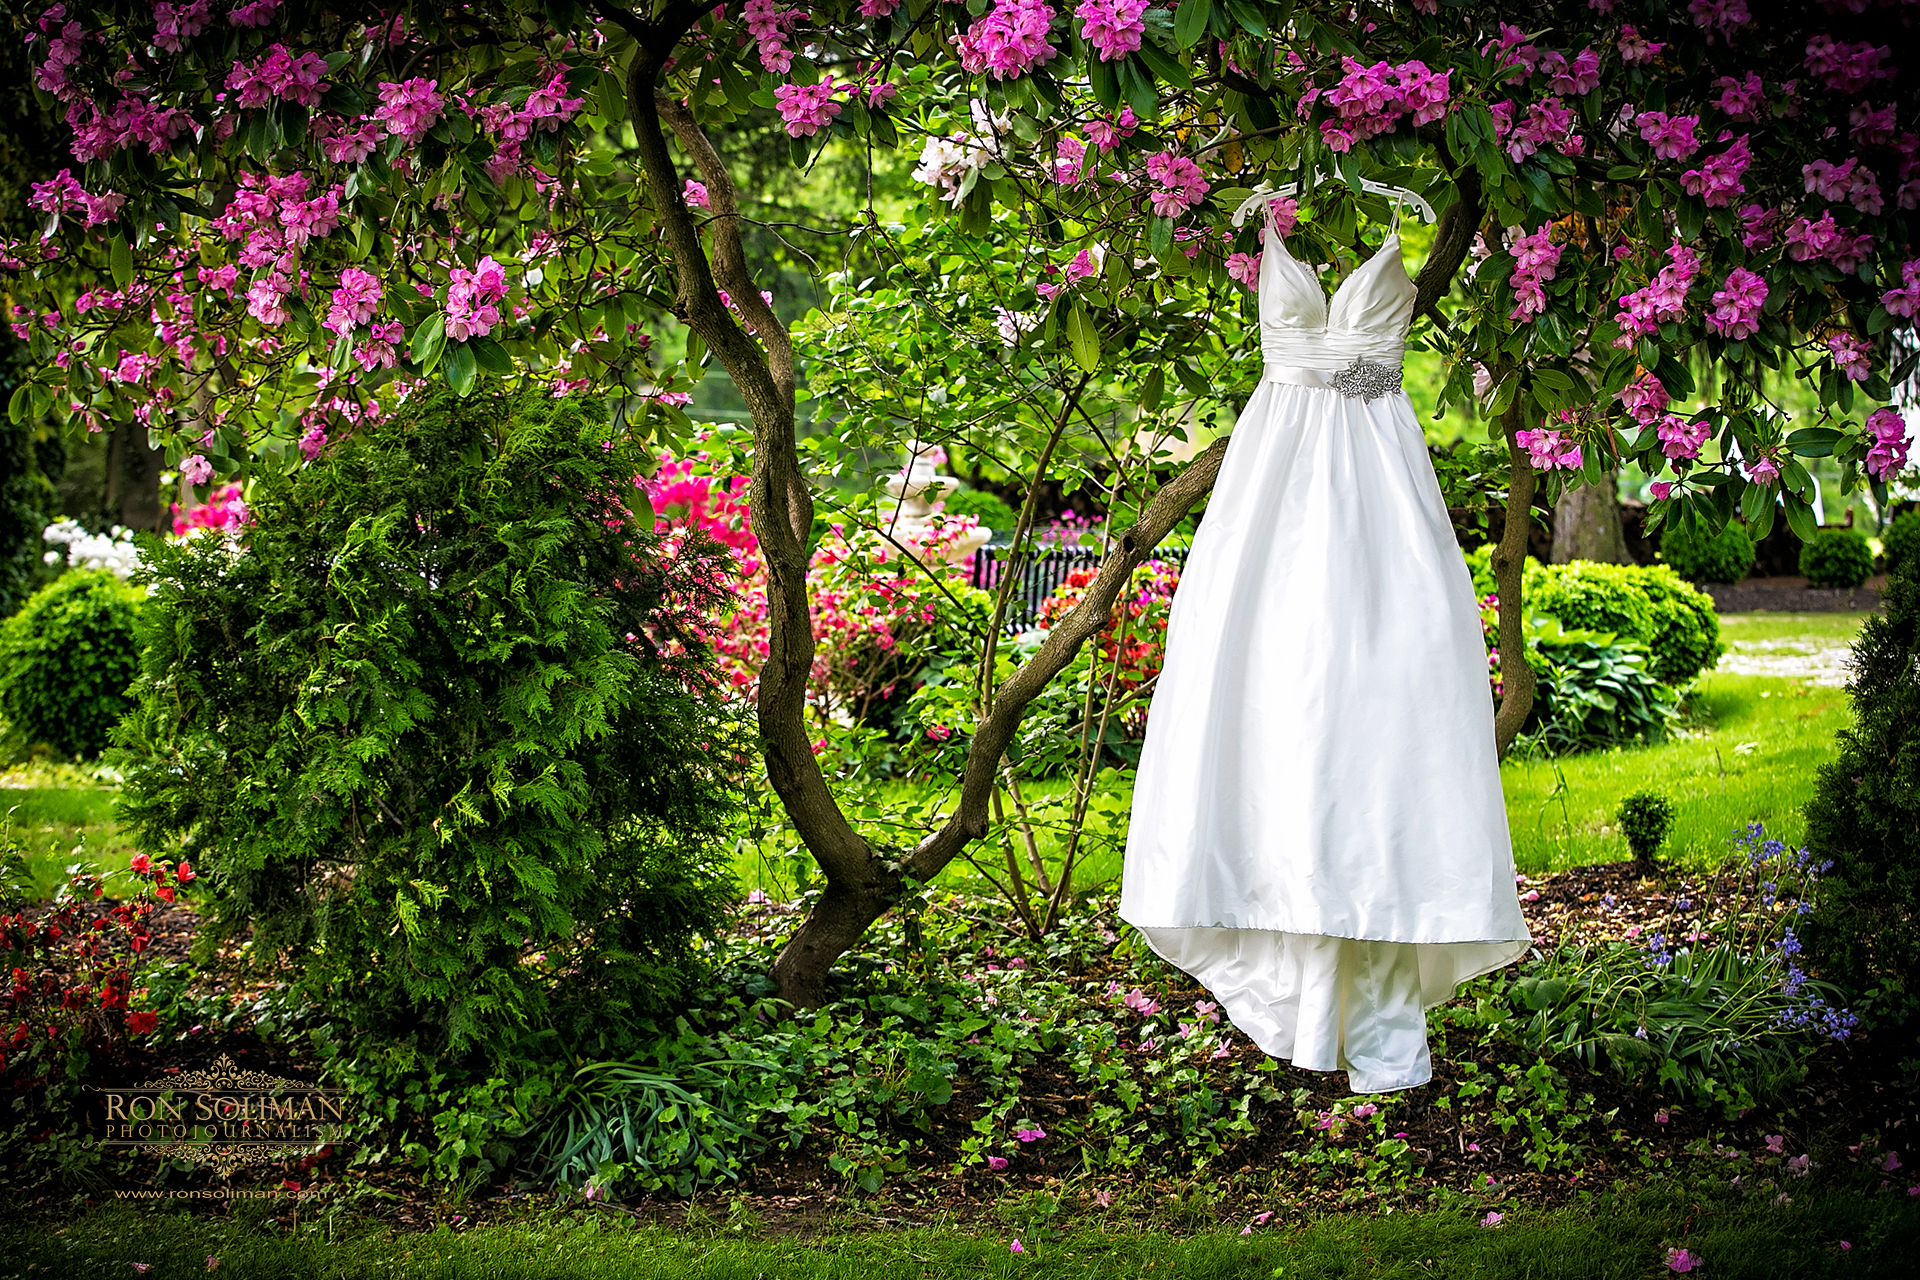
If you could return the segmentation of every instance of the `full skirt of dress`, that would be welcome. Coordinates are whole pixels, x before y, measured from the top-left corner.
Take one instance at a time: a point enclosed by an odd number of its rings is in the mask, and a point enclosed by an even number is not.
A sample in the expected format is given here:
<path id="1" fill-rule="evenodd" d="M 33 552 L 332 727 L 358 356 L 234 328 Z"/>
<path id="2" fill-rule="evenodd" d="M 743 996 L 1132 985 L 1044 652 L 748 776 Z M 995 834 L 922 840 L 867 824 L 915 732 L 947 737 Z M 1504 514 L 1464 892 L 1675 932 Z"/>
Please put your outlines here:
<path id="1" fill-rule="evenodd" d="M 1208 988 L 1232 1022 L 1265 1052 L 1311 1070 L 1346 1070 L 1354 1092 L 1385 1092 L 1431 1079 L 1424 1010 L 1451 998 L 1458 983 L 1511 962 L 1531 943 L 1519 906 L 1499 775 L 1479 608 L 1412 408 L 1400 391 L 1366 401 L 1327 389 L 1263 380 L 1240 416 L 1171 608 L 1166 648 L 1137 776 L 1119 912 L 1160 955 Z"/>

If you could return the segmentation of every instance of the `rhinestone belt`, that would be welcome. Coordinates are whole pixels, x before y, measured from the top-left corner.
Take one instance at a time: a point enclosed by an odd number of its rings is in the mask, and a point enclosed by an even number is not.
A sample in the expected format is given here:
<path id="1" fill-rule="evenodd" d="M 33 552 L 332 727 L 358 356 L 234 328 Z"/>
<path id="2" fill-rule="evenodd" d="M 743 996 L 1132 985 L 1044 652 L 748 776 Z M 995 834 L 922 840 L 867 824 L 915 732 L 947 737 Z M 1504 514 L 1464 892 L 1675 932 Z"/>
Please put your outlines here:
<path id="1" fill-rule="evenodd" d="M 1368 401 L 1402 388 L 1402 370 L 1362 357 L 1356 357 L 1350 364 L 1329 379 L 1327 386 L 1350 398 L 1356 397 Z"/>

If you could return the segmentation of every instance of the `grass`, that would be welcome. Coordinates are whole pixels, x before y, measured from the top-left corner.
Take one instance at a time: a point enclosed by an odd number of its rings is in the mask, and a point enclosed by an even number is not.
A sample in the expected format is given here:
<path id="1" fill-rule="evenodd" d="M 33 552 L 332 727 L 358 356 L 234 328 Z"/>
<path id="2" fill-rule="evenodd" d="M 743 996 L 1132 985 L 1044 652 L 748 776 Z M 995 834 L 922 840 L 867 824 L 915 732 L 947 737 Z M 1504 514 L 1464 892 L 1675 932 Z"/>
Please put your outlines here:
<path id="1" fill-rule="evenodd" d="M 1835 733 L 1850 722 L 1850 705 L 1842 688 L 1810 682 L 1800 671 L 1810 661 L 1833 670 L 1866 614 L 1759 614 L 1722 616 L 1722 635 L 1735 655 L 1786 674 L 1709 673 L 1695 686 L 1681 730 L 1666 742 L 1559 758 L 1508 759 L 1501 771 L 1517 868 L 1531 874 L 1624 859 L 1630 855 L 1613 819 L 1623 797 L 1648 788 L 1668 795 L 1679 812 L 1664 855 L 1695 868 L 1716 863 L 1734 829 L 1759 820 L 1777 837 L 1796 841 L 1805 829 L 1801 811 L 1812 792 L 1816 767 L 1833 755 Z M 1075 882 L 1086 889 L 1119 879 L 1123 818 L 1094 818 Z M 736 863 L 745 884 L 785 897 L 794 892 L 791 864 L 782 867 L 752 849 Z M 954 801 L 918 784 L 893 784 L 882 790 L 889 801 L 943 809 Z M 964 861 L 956 861 L 940 876 L 940 882 L 981 891 L 988 886 Z M 1063 795 L 1067 783 L 1029 783 L 1028 801 Z M 1041 828 L 1037 842 L 1050 863 L 1058 859 L 1059 842 Z M 996 862 L 1002 854 L 995 849 L 975 855 Z M 918 832 L 902 830 L 908 843 Z"/>
<path id="2" fill-rule="evenodd" d="M 65 868 L 77 863 L 101 873 L 124 870 L 135 848 L 112 819 L 113 790 L 97 786 L 16 786 L 17 775 L 0 780 L 0 821 L 9 822 L 12 838 L 23 850 L 34 885 L 41 894 L 48 895 L 65 879 Z M 32 781 L 56 781 L 35 776 Z"/>
<path id="3" fill-rule="evenodd" d="M 1668 1274 L 1666 1250 L 1681 1246 L 1703 1259 L 1702 1272 L 1719 1280 L 1747 1277 L 1906 1277 L 1920 1243 L 1920 1215 L 1907 1195 L 1843 1191 L 1796 1195 L 1789 1206 L 1655 1183 L 1547 1211 L 1509 1206 L 1499 1228 L 1480 1227 L 1477 1211 L 1342 1213 L 1290 1228 L 1274 1224 L 1240 1236 L 1238 1223 L 1185 1236 L 1134 1223 L 1085 1222 L 1061 1233 L 939 1227 L 838 1231 L 807 1238 L 762 1234 L 752 1222 L 675 1228 L 547 1212 L 508 1224 L 402 1235 L 321 1215 L 281 1230 L 256 1205 L 236 1204 L 229 1215 L 109 1206 L 57 1227 L 12 1228 L 0 1235 L 0 1280 L 33 1277 L 129 1277 L 142 1262 L 152 1280 L 208 1274 L 208 1258 L 217 1258 L 220 1280 L 315 1277 L 456 1280 L 629 1280 L 930 1280 L 961 1275 L 1163 1280 L 1315 1280 L 1354 1276 L 1607 1280 Z"/>

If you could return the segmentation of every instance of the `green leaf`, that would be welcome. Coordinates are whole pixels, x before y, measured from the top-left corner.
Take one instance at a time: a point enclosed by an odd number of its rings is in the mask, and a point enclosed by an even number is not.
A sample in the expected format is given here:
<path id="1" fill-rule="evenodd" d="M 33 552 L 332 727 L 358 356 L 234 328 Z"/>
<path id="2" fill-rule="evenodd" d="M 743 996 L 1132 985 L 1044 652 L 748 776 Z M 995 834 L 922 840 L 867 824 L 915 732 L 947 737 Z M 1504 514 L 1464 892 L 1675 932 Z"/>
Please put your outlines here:
<path id="1" fill-rule="evenodd" d="M 1120 89 L 1116 64 L 1095 58 L 1089 61 L 1088 71 L 1091 88 L 1097 101 L 1110 112 L 1119 109 Z"/>
<path id="2" fill-rule="evenodd" d="M 1151 253 L 1157 258 L 1164 258 L 1171 252 L 1173 235 L 1173 224 L 1171 219 L 1157 215 L 1151 215 L 1149 219 L 1149 245 Z"/>
<path id="3" fill-rule="evenodd" d="M 1164 369 L 1156 364 L 1148 373 L 1144 382 L 1141 395 L 1143 409 L 1149 414 L 1157 412 L 1165 392 L 1165 378 Z"/>
<path id="4" fill-rule="evenodd" d="M 1174 27 L 1175 40 L 1182 49 L 1194 47 L 1206 33 L 1212 10 L 1211 0 L 1183 0 L 1176 11 Z"/>
<path id="5" fill-rule="evenodd" d="M 16 388 L 8 403 L 8 417 L 10 422 L 19 423 L 29 415 L 31 406 L 30 384 L 23 383 Z"/>
<path id="6" fill-rule="evenodd" d="M 414 330 L 409 349 L 411 360 L 425 373 L 431 372 L 439 360 L 445 345 L 444 314 L 436 310 Z"/>
<path id="7" fill-rule="evenodd" d="M 110 244 L 110 266 L 112 277 L 117 287 L 124 288 L 132 281 L 134 271 L 131 250 L 124 236 L 115 234 Z"/>
<path id="8" fill-rule="evenodd" d="M 485 336 L 478 336 L 470 339 L 466 345 L 481 368 L 496 375 L 512 375 L 516 368 L 511 356 L 496 340 Z"/>
<path id="9" fill-rule="evenodd" d="M 1818 530 L 1818 524 L 1810 505 L 1797 495 L 1790 492 L 1783 492 L 1781 496 L 1789 524 L 1795 535 L 1803 542 L 1812 541 Z"/>
<path id="10" fill-rule="evenodd" d="M 627 115 L 625 93 L 619 77 L 611 71 L 601 70 L 595 88 L 596 112 L 606 120 L 617 123 L 625 120 Z"/>
<path id="11" fill-rule="evenodd" d="M 467 343 L 456 343 L 447 348 L 445 361 L 447 378 L 453 389 L 463 397 L 471 393 L 475 384 L 477 372 L 477 359 Z"/>
<path id="12" fill-rule="evenodd" d="M 1158 47 L 1151 39 L 1143 40 L 1137 52 L 1142 61 L 1163 81 L 1176 88 L 1192 89 L 1192 79 L 1177 60 Z"/>
<path id="13" fill-rule="evenodd" d="M 1101 342 L 1098 327 L 1082 306 L 1076 302 L 1067 319 L 1067 335 L 1074 361 L 1086 372 L 1090 374 L 1097 372 L 1100 364 Z"/>
<path id="14" fill-rule="evenodd" d="M 1827 427 L 1810 427 L 1793 431 L 1785 439 L 1794 454 L 1804 457 L 1832 457 L 1834 446 L 1843 437 L 1840 431 Z"/>

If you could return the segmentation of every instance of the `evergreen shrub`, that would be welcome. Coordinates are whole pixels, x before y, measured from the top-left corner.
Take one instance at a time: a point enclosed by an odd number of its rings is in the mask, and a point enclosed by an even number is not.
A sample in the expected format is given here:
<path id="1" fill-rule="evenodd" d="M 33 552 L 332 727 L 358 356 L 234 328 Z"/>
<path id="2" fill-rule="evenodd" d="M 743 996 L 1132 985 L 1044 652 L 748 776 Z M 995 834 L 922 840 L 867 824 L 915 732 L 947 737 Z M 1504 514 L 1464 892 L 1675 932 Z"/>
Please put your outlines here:
<path id="1" fill-rule="evenodd" d="M 1668 836 L 1675 821 L 1674 807 L 1666 797 L 1656 792 L 1640 791 L 1624 797 L 1616 813 L 1616 821 L 1629 847 L 1635 862 L 1646 868 L 1652 868 L 1655 855 Z"/>
<path id="2" fill-rule="evenodd" d="M 1892 1006 L 1920 1013 L 1920 560 L 1908 558 L 1888 577 L 1884 616 L 1868 616 L 1852 648 L 1850 691 L 1855 724 L 1839 732 L 1837 756 L 1818 770 L 1815 791 L 1806 808 L 1809 848 L 1831 863 L 1803 937 L 1828 978 L 1859 991 L 1880 983 L 1892 994 Z"/>
<path id="3" fill-rule="evenodd" d="M 1670 527 L 1663 535 L 1660 547 L 1662 558 L 1679 576 L 1693 583 L 1708 582 L 1730 584 L 1743 580 L 1753 569 L 1756 558 L 1755 546 L 1742 525 L 1730 522 L 1719 534 L 1709 537 L 1695 526 Z"/>
<path id="4" fill-rule="evenodd" d="M 1905 571 L 1902 566 L 1912 566 L 1914 571 L 1920 571 L 1920 509 L 1904 513 L 1895 518 L 1888 527 L 1883 539 L 1884 566 L 1887 573 L 1893 575 Z"/>
<path id="5" fill-rule="evenodd" d="M 1812 539 L 1802 545 L 1799 558 L 1799 570 L 1810 586 L 1855 589 L 1872 575 L 1873 555 L 1864 537 L 1853 529 L 1820 529 Z"/>
<path id="6" fill-rule="evenodd" d="M 362 425 L 314 463 L 260 479 L 237 543 L 199 537 L 154 554 L 137 709 L 120 729 L 124 817 L 147 844 L 179 841 L 205 879 L 208 942 L 250 929 L 256 962 L 292 961 L 296 995 L 346 1023 L 356 1046 L 399 1045 L 434 1062 L 512 1073 L 579 1054 L 633 1052 L 627 1030 L 670 1011 L 701 975 L 704 942 L 736 895 L 723 843 L 752 748 L 735 713 L 716 695 L 700 626 L 727 572 L 717 543 L 690 536 L 664 552 L 645 504 L 628 511 L 645 458 L 639 443 L 609 429 L 597 400 L 419 394 L 391 419 Z"/>
<path id="7" fill-rule="evenodd" d="M 105 570 L 72 570 L 34 594 L 17 613 L 0 625 L 0 709 L 15 735 L 29 743 L 44 744 L 65 756 L 94 756 L 107 746 L 114 726 L 133 704 L 128 691 L 139 671 L 136 625 L 142 594 Z"/>
<path id="8" fill-rule="evenodd" d="M 1689 584 L 1668 566 L 1617 565 L 1577 561 L 1565 565 L 1539 566 L 1530 563 L 1525 584 L 1527 611 L 1550 615 L 1570 629 L 1613 633 L 1616 637 L 1645 646 L 1649 654 L 1648 671 L 1661 682 L 1680 689 L 1714 666 L 1723 651 L 1713 600 Z"/>

